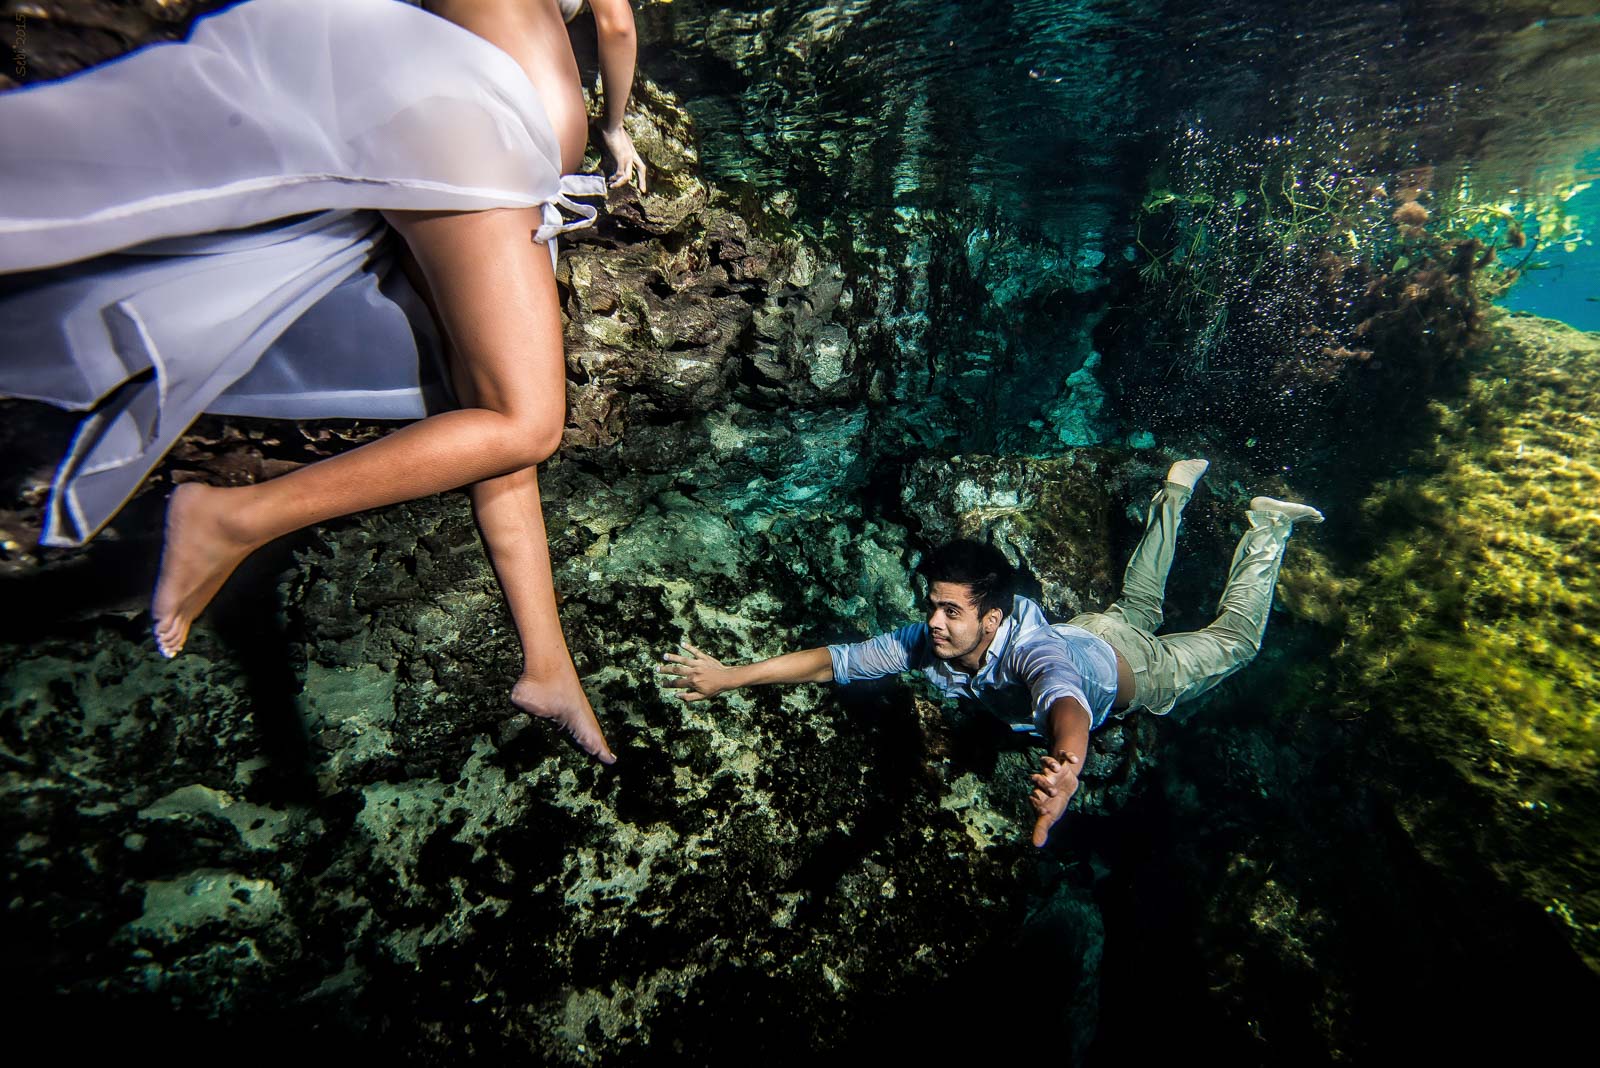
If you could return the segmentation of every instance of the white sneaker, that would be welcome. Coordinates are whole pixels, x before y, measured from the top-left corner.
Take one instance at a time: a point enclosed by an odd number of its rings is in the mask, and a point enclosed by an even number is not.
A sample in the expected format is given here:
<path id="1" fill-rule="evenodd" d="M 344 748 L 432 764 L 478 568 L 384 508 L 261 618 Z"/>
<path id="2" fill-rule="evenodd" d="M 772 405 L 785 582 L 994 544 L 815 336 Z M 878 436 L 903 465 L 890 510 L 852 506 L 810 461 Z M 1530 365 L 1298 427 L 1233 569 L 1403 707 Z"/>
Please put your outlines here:
<path id="1" fill-rule="evenodd" d="M 1305 504 L 1279 500 L 1259 495 L 1251 500 L 1248 507 L 1250 511 L 1276 513 L 1286 516 L 1293 523 L 1304 522 L 1320 523 L 1324 521 L 1324 515 L 1315 508 Z"/>
<path id="2" fill-rule="evenodd" d="M 1209 462 L 1204 459 L 1195 458 L 1178 461 L 1171 465 L 1166 476 L 1166 481 L 1179 485 L 1192 491 L 1209 466 Z"/>

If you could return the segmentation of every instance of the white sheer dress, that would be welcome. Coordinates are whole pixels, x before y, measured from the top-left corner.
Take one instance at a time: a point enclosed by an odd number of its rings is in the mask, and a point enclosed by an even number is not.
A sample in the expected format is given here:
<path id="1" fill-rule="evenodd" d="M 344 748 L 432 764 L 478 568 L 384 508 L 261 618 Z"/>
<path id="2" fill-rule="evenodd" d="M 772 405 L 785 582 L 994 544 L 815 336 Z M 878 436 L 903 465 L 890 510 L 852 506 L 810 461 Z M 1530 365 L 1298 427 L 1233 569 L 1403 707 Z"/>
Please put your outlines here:
<path id="1" fill-rule="evenodd" d="M 396 0 L 252 0 L 199 22 L 185 42 L 155 45 L 73 77 L 0 95 L 0 395 L 35 399 L 87 413 L 56 476 L 42 540 L 49 545 L 80 545 L 107 523 L 200 412 L 277 417 L 419 418 L 439 402 L 423 387 L 438 347 L 430 317 L 392 264 L 394 239 L 376 209 L 449 210 L 544 206 L 539 242 L 593 221 L 596 210 L 569 198 L 605 194 L 600 176 L 561 174 L 558 144 L 537 93 L 513 59 L 475 34 Z"/>

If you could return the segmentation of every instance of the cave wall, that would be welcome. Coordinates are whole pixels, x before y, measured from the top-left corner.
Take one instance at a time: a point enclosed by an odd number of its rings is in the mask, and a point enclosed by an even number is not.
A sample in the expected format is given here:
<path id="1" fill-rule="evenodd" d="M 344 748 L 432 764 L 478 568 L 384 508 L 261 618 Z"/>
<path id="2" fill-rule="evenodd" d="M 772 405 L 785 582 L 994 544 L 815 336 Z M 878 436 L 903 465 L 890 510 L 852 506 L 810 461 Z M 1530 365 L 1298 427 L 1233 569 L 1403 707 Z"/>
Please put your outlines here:
<path id="1" fill-rule="evenodd" d="M 56 1020 L 93 1009 L 178 1041 L 256 1019 L 284 1046 L 364 1032 L 385 1052 L 420 1060 L 533 1052 L 555 1061 L 717 1059 L 865 1046 L 907 1020 L 931 1047 L 959 1048 L 1043 944 L 1062 961 L 1058 997 L 1040 1014 L 1070 1055 L 1110 1056 L 1198 1033 L 1222 1050 L 1328 1056 L 1377 1049 L 1407 1018 L 1371 1008 L 1388 993 L 1451 976 L 1461 963 L 1451 926 L 1483 898 L 1510 924 L 1493 961 L 1550 968 L 1521 1005 L 1590 987 L 1594 879 L 1581 861 L 1592 802 L 1578 777 L 1554 778 L 1513 707 L 1493 713 L 1523 749 L 1504 761 L 1473 709 L 1482 663 L 1437 648 L 1438 619 L 1517 601 L 1502 589 L 1462 592 L 1437 568 L 1406 570 L 1405 541 L 1437 537 L 1440 510 L 1476 509 L 1478 471 L 1440 476 L 1424 445 L 1477 441 L 1470 410 L 1566 417 L 1580 392 L 1538 393 L 1548 377 L 1588 381 L 1554 357 L 1520 389 L 1523 362 L 1545 359 L 1525 324 L 1488 324 L 1479 341 L 1516 352 L 1421 390 L 1416 480 L 1382 485 L 1385 441 L 1363 432 L 1375 465 L 1319 500 L 1334 517 L 1389 516 L 1396 541 L 1298 537 L 1263 661 L 1180 723 L 1135 716 L 1100 733 L 1066 838 L 1042 860 L 1025 846 L 1028 753 L 917 690 L 759 692 L 700 707 L 670 701 L 651 676 L 657 657 L 684 638 L 731 660 L 867 634 L 915 615 L 906 575 L 922 546 L 954 534 L 991 539 L 1021 565 L 1047 608 L 1063 616 L 1110 598 L 1147 494 L 1174 450 L 1205 443 L 1215 464 L 1187 519 L 1173 617 L 1203 624 L 1249 495 L 1307 486 L 1241 424 L 1219 441 L 1205 407 L 1175 402 L 1159 424 L 1129 398 L 1170 369 L 1130 341 L 1126 287 L 1141 284 L 1132 214 L 1162 174 L 1163 152 L 1211 70 L 1138 65 L 1141 47 L 1230 27 L 1218 50 L 1236 59 L 1268 47 L 1213 5 L 1168 5 L 1112 22 L 1096 4 L 949 5 L 906 32 L 908 5 L 889 3 L 676 3 L 640 7 L 646 53 L 629 128 L 653 171 L 650 195 L 614 194 L 601 224 L 564 247 L 559 279 L 567 326 L 569 420 L 562 453 L 542 476 L 565 628 L 621 764 L 604 773 L 503 705 L 516 647 L 462 496 L 449 495 L 327 525 L 267 553 L 217 603 L 179 664 L 155 660 L 141 619 L 166 488 L 187 478 L 251 482 L 369 439 L 383 428 L 203 421 L 102 541 L 80 554 L 38 551 L 30 544 L 61 420 L 9 403 L 1 436 L 14 447 L 0 524 L 7 599 L 35 607 L 0 627 L 0 807 L 8 834 L 6 933 L 35 981 L 17 1004 Z M 41 78 L 180 30 L 201 5 L 61 4 L 59 51 L 39 51 Z M 1369 681 L 1393 632 L 1443 701 L 1412 703 Z M 1531 67 L 1541 53 L 1512 23 L 1537 12 L 1451 8 Z M 1149 1029 L 1143 994 L 1151 970 L 1167 975 L 1190 1031 Z M 1334 121 L 1252 70 L 1211 111 L 1271 89 L 1293 123 Z M 1376 833 L 1371 882 L 1400 888 L 1386 901 L 1329 867 Z M 1548 634 L 1565 696 L 1582 695 L 1592 656 Z M 1438 598 L 1404 620 L 1374 591 L 1439 579 Z M 1487 519 L 1457 549 L 1465 569 L 1504 549 Z M 1417 82 L 1454 69 L 1421 38 L 1412 43 Z M 1459 390 L 1496 374 L 1520 388 L 1461 407 Z M 1446 1026 L 1482 1002 L 1449 1003 L 1447 982 L 1424 1007 Z M 977 18 L 1012 60 L 962 48 Z M 1250 401 L 1269 406 L 1280 381 L 1246 379 Z M 1433 138 L 1468 112 L 1457 109 L 1414 126 Z M 1511 78 L 1505 105 L 1550 98 Z M 1280 11 L 1273 42 L 1291 41 L 1296 12 Z M 1491 107 L 1467 115 L 1503 137 Z M 1422 514 L 1395 502 L 1442 493 Z"/>

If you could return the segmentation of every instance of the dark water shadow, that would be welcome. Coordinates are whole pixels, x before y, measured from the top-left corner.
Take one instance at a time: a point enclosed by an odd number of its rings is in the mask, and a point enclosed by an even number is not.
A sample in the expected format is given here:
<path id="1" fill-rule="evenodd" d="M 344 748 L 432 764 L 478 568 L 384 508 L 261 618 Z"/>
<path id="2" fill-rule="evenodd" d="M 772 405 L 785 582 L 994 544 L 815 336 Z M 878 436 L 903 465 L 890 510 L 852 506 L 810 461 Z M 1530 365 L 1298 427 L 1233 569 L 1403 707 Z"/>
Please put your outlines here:
<path id="1" fill-rule="evenodd" d="M 809 893 L 801 911 L 824 908 L 827 896 L 842 878 L 887 844 L 894 832 L 906 821 L 906 813 L 930 803 L 926 796 L 931 785 L 927 770 L 926 741 L 911 700 L 902 686 L 887 685 L 843 687 L 838 693 L 841 723 L 862 723 L 867 737 L 861 742 L 873 751 L 874 780 L 873 801 L 860 812 L 849 830 L 836 831 L 815 847 L 781 888 L 786 892 L 805 891 Z"/>
<path id="2" fill-rule="evenodd" d="M 0 640 L 26 647 L 45 641 L 65 642 L 89 653 L 107 630 L 157 658 L 150 632 L 149 601 L 159 565 L 165 494 L 148 492 L 131 502 L 117 518 L 118 537 L 102 537 L 81 550 L 0 581 L 0 592 L 11 609 L 0 615 Z M 215 644 L 220 658 L 239 671 L 241 693 L 251 705 L 257 738 L 270 765 L 255 777 L 252 788 L 266 801 L 303 801 L 315 796 L 309 741 L 299 707 L 298 656 L 275 592 L 282 573 L 294 567 L 293 555 L 305 539 L 291 537 L 271 544 L 247 559 L 208 608 L 190 638 L 191 651 Z"/>
<path id="3" fill-rule="evenodd" d="M 251 794 L 258 804 L 309 803 L 318 797 L 310 740 L 301 704 L 300 664 L 303 660 L 278 601 L 277 588 L 285 573 L 294 571 L 294 552 L 306 544 L 306 535 L 298 535 L 272 542 L 244 562 L 203 617 L 210 636 L 240 672 L 244 695 L 251 705 L 256 737 L 268 764 L 251 778 Z"/>
<path id="4" fill-rule="evenodd" d="M 46 994 L 12 980 L 5 993 L 13 1020 L 26 1020 L 34 1035 L 33 1049 L 63 1063 L 88 1063 L 92 1060 L 125 1060 L 132 1045 L 172 1061 L 201 1063 L 224 1054 L 230 1062 L 245 1065 L 282 1064 L 285 1057 L 309 1055 L 353 1062 L 370 1058 L 373 1043 L 381 1037 L 360 1032 L 349 1022 L 327 1013 L 258 1004 L 249 1012 L 231 1012 L 225 1020 L 212 1017 L 204 1007 L 174 1007 L 169 996 L 147 994 L 130 996 L 101 993 Z"/>
<path id="5" fill-rule="evenodd" d="M 1127 807 L 1088 828 L 1088 846 L 1109 860 L 1109 874 L 1095 889 L 1107 930 L 1100 1030 L 1089 1064 L 1168 1059 L 1203 1049 L 1232 1063 L 1387 1063 L 1402 1057 L 1432 1060 L 1461 1056 L 1477 1064 L 1493 1054 L 1552 1052 L 1579 1038 L 1600 998 L 1600 977 L 1590 973 L 1537 904 L 1518 897 L 1500 875 L 1426 853 L 1439 845 L 1418 839 L 1394 793 L 1447 796 L 1428 765 L 1399 766 L 1380 744 L 1385 727 L 1375 721 L 1330 719 L 1294 681 L 1298 666 L 1328 655 L 1338 637 L 1308 626 L 1280 627 L 1279 653 L 1228 682 L 1186 723 Z M 1470 830 L 1480 822 L 1470 796 L 1447 795 L 1451 818 Z"/>
<path id="6" fill-rule="evenodd" d="M 147 493 L 126 505 L 117 524 L 117 535 L 101 537 L 82 550 L 50 551 L 42 564 L 0 579 L 0 595 L 8 607 L 0 616 L 0 641 L 22 644 L 92 632 L 95 627 L 109 625 L 125 631 L 130 641 L 148 641 L 149 601 L 154 585 L 161 544 L 159 534 L 165 501 L 161 494 Z"/>

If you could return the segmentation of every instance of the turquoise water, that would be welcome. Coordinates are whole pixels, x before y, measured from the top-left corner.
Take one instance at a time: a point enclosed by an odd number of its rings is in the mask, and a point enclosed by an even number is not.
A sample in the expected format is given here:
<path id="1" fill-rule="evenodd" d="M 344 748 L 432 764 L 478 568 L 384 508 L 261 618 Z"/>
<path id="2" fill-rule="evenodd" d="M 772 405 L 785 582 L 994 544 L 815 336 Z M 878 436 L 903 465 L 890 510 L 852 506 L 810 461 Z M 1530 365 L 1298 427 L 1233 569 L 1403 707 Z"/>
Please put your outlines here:
<path id="1" fill-rule="evenodd" d="M 1591 185 L 1567 201 L 1567 210 L 1579 219 L 1588 231 L 1579 246 L 1570 250 L 1558 243 L 1537 256 L 1541 266 L 1528 272 L 1501 300 L 1502 305 L 1510 309 L 1561 320 L 1581 330 L 1600 330 L 1600 248 L 1594 241 L 1594 228 L 1600 224 L 1600 186 Z M 1579 166 L 1579 174 L 1594 175 L 1600 168 L 1600 156 L 1590 156 Z"/>

